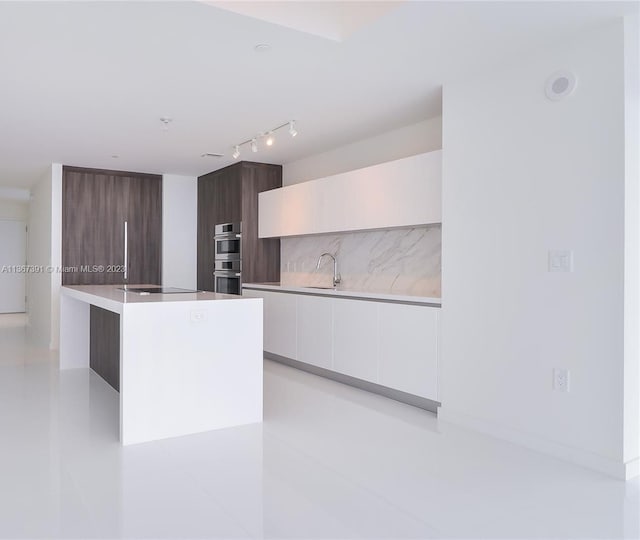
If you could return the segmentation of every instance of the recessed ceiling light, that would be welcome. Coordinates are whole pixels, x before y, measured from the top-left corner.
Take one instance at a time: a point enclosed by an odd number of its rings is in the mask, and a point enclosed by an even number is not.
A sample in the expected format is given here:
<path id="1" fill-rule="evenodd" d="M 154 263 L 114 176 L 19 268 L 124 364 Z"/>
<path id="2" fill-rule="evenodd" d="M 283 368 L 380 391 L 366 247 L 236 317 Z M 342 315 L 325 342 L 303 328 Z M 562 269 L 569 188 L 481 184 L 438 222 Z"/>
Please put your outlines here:
<path id="1" fill-rule="evenodd" d="M 119 155 L 115 155 L 115 154 L 111 156 L 111 158 L 116 159 L 120 158 L 119 157 Z"/>
<path id="2" fill-rule="evenodd" d="M 254 51 L 258 53 L 260 53 L 267 52 L 271 50 L 271 46 L 270 45 L 265 43 L 261 43 L 254 46 Z"/>
<path id="3" fill-rule="evenodd" d="M 164 131 L 168 131 L 169 127 L 169 125 L 172 121 L 172 118 L 168 117 L 160 117 L 160 121 L 162 124 L 161 129 Z"/>

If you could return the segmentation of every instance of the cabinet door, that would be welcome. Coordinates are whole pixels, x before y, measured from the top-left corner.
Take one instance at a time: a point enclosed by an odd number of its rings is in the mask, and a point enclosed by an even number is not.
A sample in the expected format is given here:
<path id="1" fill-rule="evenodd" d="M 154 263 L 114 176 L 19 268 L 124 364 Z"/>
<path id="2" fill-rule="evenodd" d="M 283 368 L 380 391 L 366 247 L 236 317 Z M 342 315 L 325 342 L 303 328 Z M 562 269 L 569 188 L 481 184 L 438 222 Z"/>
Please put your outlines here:
<path id="1" fill-rule="evenodd" d="M 274 165 L 242 162 L 242 277 L 244 282 L 280 282 L 280 238 L 264 239 L 258 239 L 258 193 L 282 186 L 282 167 Z"/>
<path id="2" fill-rule="evenodd" d="M 300 295 L 297 298 L 297 360 L 330 370 L 333 369 L 333 302 L 331 298 Z"/>
<path id="3" fill-rule="evenodd" d="M 123 179 L 106 171 L 95 171 L 88 169 L 65 168 L 63 173 L 62 236 L 62 264 L 66 271 L 62 275 L 62 285 L 107 284 L 124 284 L 123 272 L 107 272 L 109 265 L 124 265 L 124 223 L 127 213 L 127 189 L 123 189 Z M 104 268 L 102 272 L 94 271 L 100 267 Z"/>
<path id="4" fill-rule="evenodd" d="M 66 270 L 62 281 L 63 285 L 82 284 L 121 284 L 125 282 L 123 269 L 125 260 L 125 221 L 127 225 L 128 283 L 160 284 L 161 266 L 161 176 L 68 167 L 63 168 L 63 198 L 62 263 Z"/>
<path id="5" fill-rule="evenodd" d="M 162 215 L 162 178 L 157 176 L 133 176 L 128 179 L 128 214 L 127 219 L 128 241 L 128 283 L 135 284 L 161 284 Z"/>
<path id="6" fill-rule="evenodd" d="M 262 194 L 259 200 L 259 236 L 263 238 L 345 231 L 376 229 L 413 226 L 441 222 L 441 171 L 442 151 L 434 151 L 335 175 L 288 186 Z"/>
<path id="7" fill-rule="evenodd" d="M 333 299 L 333 310 L 334 362 L 334 370 L 338 372 L 371 382 L 378 382 L 378 304 L 374 302 L 351 300 Z"/>
<path id="8" fill-rule="evenodd" d="M 198 178 L 197 240 L 197 286 L 198 290 L 213 291 L 214 287 L 213 275 L 214 267 L 214 228 L 216 224 L 242 221 L 241 201 L 242 202 L 241 162 L 213 172 L 209 173 Z"/>
<path id="9" fill-rule="evenodd" d="M 243 296 L 263 299 L 263 331 L 264 351 L 296 360 L 296 295 L 276 292 L 250 290 L 244 289 Z"/>
<path id="10" fill-rule="evenodd" d="M 380 384 L 415 395 L 438 401 L 437 389 L 439 308 L 393 304 L 380 304 Z"/>

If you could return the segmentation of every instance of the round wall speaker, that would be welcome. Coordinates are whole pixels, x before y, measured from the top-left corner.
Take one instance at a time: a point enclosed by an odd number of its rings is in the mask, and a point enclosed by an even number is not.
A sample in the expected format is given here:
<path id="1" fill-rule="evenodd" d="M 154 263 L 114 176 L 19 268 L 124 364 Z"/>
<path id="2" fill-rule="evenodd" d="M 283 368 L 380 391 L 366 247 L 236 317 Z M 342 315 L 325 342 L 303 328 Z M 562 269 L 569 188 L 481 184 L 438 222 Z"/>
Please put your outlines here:
<path id="1" fill-rule="evenodd" d="M 571 71 L 558 71 L 548 77 L 545 86 L 545 92 L 548 99 L 556 101 L 562 99 L 572 94 L 576 86 L 576 77 Z"/>

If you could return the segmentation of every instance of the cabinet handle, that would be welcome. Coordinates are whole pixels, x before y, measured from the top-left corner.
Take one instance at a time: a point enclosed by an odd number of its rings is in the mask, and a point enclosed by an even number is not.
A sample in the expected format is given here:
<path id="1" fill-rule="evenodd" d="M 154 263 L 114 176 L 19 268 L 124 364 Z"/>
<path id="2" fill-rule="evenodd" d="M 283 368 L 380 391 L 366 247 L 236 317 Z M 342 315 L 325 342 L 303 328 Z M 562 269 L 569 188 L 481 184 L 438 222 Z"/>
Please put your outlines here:
<path id="1" fill-rule="evenodd" d="M 128 278 L 128 222 L 124 220 L 124 280 L 126 281 Z"/>

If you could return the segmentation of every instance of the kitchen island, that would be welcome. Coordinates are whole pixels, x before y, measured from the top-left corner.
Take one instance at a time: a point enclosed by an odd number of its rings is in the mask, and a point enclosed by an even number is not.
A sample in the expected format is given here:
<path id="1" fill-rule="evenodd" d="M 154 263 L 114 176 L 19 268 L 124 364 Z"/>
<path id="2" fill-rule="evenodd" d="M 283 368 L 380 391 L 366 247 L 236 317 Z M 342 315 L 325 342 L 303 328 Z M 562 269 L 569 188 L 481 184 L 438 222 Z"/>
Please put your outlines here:
<path id="1" fill-rule="evenodd" d="M 120 407 L 120 440 L 123 445 L 133 444 L 262 421 L 263 348 L 262 341 L 262 300 L 208 292 L 188 292 L 173 294 L 149 294 L 123 290 L 121 285 L 62 286 L 60 302 L 60 369 L 89 368 L 95 347 L 91 347 L 90 335 L 94 335 L 93 310 L 103 311 L 116 320 L 116 343 L 106 344 L 115 348 L 118 365 L 118 383 Z"/>

